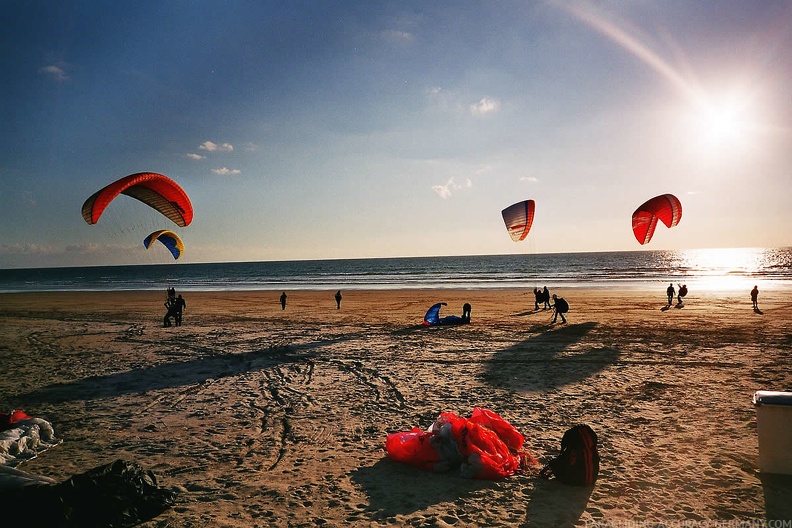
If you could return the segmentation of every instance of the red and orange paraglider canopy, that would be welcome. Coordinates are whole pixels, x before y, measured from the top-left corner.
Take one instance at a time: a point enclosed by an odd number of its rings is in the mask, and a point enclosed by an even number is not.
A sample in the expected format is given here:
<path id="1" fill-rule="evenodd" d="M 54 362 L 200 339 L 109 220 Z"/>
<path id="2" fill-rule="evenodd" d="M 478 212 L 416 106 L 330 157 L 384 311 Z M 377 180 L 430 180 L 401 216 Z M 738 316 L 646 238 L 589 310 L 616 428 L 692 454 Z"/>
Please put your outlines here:
<path id="1" fill-rule="evenodd" d="M 181 227 L 185 227 L 191 223 L 193 216 L 193 208 L 188 196 L 182 188 L 172 180 L 164 175 L 148 172 L 142 172 L 129 175 L 118 180 L 101 189 L 86 200 L 82 207 L 82 216 L 88 224 L 95 224 L 111 201 L 121 194 L 132 197 L 155 209 Z"/>

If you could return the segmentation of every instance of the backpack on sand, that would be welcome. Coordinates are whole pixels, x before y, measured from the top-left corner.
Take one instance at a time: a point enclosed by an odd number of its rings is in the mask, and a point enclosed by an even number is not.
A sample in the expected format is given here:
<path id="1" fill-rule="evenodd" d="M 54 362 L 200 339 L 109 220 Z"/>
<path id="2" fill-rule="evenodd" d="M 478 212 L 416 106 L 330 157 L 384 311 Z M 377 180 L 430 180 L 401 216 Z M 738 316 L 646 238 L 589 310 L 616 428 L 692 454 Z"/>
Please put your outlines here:
<path id="1" fill-rule="evenodd" d="M 548 479 L 552 474 L 564 484 L 580 486 L 591 486 L 597 481 L 600 459 L 597 448 L 597 436 L 589 425 L 579 424 L 566 431 L 562 437 L 560 454 L 549 462 L 541 471 L 540 475 Z"/>

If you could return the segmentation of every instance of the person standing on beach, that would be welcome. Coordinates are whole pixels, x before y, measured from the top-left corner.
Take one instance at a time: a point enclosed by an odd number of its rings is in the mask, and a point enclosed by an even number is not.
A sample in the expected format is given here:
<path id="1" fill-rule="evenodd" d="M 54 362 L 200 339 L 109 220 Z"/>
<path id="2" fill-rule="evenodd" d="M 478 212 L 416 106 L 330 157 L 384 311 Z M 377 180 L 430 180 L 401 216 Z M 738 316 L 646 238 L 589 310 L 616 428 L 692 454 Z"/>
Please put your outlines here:
<path id="1" fill-rule="evenodd" d="M 758 287 L 759 286 L 755 285 L 750 294 L 753 307 L 754 311 L 758 311 L 758 296 L 759 292 Z"/>
<path id="2" fill-rule="evenodd" d="M 179 294 L 173 304 L 174 308 L 175 326 L 181 326 L 183 310 L 186 308 L 186 303 L 181 294 Z"/>
<path id="3" fill-rule="evenodd" d="M 285 292 L 285 291 L 281 294 L 280 298 L 280 302 L 282 307 L 282 310 L 285 310 L 287 300 L 287 296 Z"/>
<path id="4" fill-rule="evenodd" d="M 567 323 L 566 319 L 564 315 L 569 309 L 569 305 L 567 301 L 563 298 L 553 294 L 552 298 L 554 302 L 553 306 L 554 310 L 554 315 L 552 323 L 556 322 L 558 316 L 560 315 L 563 324 Z"/>
<path id="5" fill-rule="evenodd" d="M 171 327 L 172 325 L 171 321 L 171 317 L 175 317 L 176 313 L 176 300 L 171 300 L 169 296 L 164 305 L 166 308 L 166 313 L 163 320 L 163 327 Z"/>
<path id="6" fill-rule="evenodd" d="M 334 297 L 337 304 L 337 309 L 340 309 L 341 299 L 342 301 L 342 295 L 340 290 L 338 290 L 335 295 Z"/>
<path id="7" fill-rule="evenodd" d="M 544 288 L 542 292 L 542 299 L 544 303 L 543 309 L 549 309 L 553 306 L 550 305 L 550 297 L 551 299 L 550 293 L 546 285 Z"/>
<path id="8" fill-rule="evenodd" d="M 678 305 L 682 305 L 682 298 L 686 296 L 687 292 L 688 292 L 686 284 L 680 284 L 679 287 L 678 293 L 677 302 Z"/>
<path id="9" fill-rule="evenodd" d="M 543 302 L 544 299 L 542 290 L 538 288 L 534 288 L 535 302 L 535 306 L 534 310 L 537 311 L 540 309 L 539 304 Z"/>
<path id="10" fill-rule="evenodd" d="M 666 293 L 667 293 L 668 306 L 671 306 L 675 294 L 675 290 L 673 286 L 673 283 L 670 283 Z"/>

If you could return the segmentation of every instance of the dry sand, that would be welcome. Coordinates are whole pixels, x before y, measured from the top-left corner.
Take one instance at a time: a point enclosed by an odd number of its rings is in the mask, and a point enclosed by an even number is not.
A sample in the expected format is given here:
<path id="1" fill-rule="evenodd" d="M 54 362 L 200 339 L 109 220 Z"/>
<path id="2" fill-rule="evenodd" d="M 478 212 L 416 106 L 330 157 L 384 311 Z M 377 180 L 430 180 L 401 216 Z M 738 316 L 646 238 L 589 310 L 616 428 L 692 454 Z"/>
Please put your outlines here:
<path id="1" fill-rule="evenodd" d="M 792 390 L 790 292 L 761 292 L 762 314 L 753 313 L 747 294 L 689 294 L 685 308 L 664 310 L 663 284 L 654 292 L 558 291 L 573 305 L 566 325 L 550 325 L 550 312 L 533 312 L 533 295 L 526 290 L 345 291 L 341 309 L 336 310 L 332 291 L 290 291 L 287 310 L 281 310 L 277 292 L 187 293 L 184 326 L 162 329 L 164 292 L 0 294 L 0 410 L 19 408 L 52 422 L 62 442 L 19 468 L 60 480 L 118 458 L 136 460 L 155 473 L 163 485 L 180 491 L 178 504 L 145 526 L 165 527 L 228 526 L 565 526 L 624 521 L 665 522 L 792 519 L 792 478 L 759 473 L 756 413 L 750 399 L 756 390 Z M 525 434 L 527 446 L 542 462 L 556 454 L 563 431 L 577 422 L 588 422 L 600 436 L 601 476 L 594 488 L 576 489 L 524 473 L 495 482 L 466 480 L 455 474 L 432 474 L 388 460 L 383 446 L 387 433 L 429 426 L 442 410 L 467 415 L 476 405 L 493 409 Z M 430 328 L 419 326 L 425 310 L 436 301 L 449 302 L 442 314 L 459 314 L 465 300 L 473 305 L 472 325 Z"/>

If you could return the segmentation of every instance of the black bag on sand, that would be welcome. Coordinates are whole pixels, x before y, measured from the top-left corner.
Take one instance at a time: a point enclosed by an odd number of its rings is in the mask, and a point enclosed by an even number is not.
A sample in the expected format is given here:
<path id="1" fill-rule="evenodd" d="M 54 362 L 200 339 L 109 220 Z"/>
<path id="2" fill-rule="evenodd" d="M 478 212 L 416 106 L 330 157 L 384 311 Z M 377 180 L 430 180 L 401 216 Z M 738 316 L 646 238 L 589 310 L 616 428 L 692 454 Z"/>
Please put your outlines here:
<path id="1" fill-rule="evenodd" d="M 3 519 L 16 517 L 18 526 L 44 526 L 50 528 L 128 528 L 152 519 L 173 505 L 176 498 L 174 492 L 159 486 L 154 475 L 135 462 L 118 460 L 74 476 L 58 484 L 27 485 L 6 491 L 0 491 L 0 507 L 3 512 Z"/>
<path id="2" fill-rule="evenodd" d="M 579 424 L 566 431 L 561 439 L 561 453 L 553 459 L 541 470 L 540 475 L 546 478 L 554 476 L 564 484 L 580 486 L 591 486 L 597 481 L 600 459 L 597 447 L 597 436 L 589 425 Z"/>

